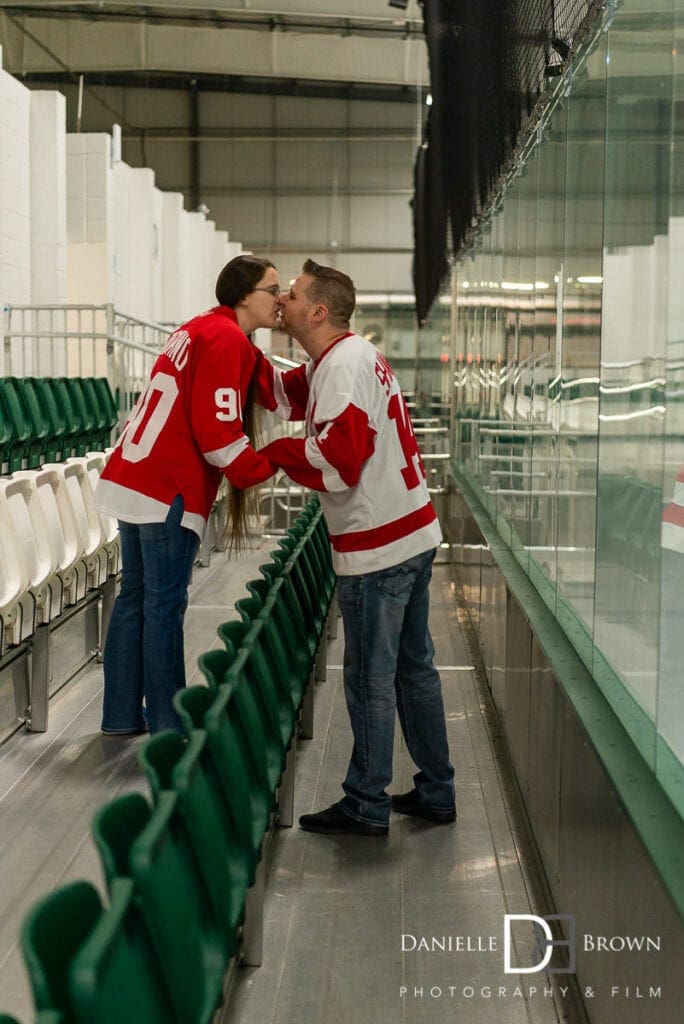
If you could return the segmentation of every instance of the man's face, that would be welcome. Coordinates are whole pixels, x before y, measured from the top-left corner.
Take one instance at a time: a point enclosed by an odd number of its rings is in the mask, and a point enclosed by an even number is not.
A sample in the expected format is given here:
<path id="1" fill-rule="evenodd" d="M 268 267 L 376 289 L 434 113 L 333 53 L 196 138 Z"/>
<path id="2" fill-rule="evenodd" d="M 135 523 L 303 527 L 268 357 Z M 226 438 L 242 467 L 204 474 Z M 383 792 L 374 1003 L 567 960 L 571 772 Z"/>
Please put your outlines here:
<path id="1" fill-rule="evenodd" d="M 297 340 L 301 341 L 306 338 L 309 328 L 309 314 L 314 305 L 307 296 L 306 289 L 313 279 L 308 275 L 300 274 L 295 280 L 288 291 L 280 294 L 279 301 L 281 308 L 281 327 Z"/>

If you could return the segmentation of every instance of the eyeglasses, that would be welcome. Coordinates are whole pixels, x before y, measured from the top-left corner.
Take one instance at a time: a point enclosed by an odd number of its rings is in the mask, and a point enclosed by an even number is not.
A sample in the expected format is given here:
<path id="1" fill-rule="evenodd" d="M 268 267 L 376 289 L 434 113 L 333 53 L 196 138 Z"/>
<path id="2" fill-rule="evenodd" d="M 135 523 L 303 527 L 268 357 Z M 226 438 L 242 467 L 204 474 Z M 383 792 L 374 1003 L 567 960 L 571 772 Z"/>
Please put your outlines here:
<path id="1" fill-rule="evenodd" d="M 268 293 L 274 297 L 280 294 L 282 290 L 283 290 L 279 284 L 274 284 L 270 286 L 258 288 L 254 288 L 253 291 L 262 291 Z"/>

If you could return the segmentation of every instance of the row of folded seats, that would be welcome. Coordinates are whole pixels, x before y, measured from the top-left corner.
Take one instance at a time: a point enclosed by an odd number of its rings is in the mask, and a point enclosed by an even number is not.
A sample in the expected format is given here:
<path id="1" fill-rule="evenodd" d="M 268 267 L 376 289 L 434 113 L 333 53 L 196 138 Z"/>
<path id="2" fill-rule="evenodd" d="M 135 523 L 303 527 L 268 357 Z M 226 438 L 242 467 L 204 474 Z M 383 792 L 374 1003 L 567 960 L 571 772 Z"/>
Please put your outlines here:
<path id="1" fill-rule="evenodd" d="M 109 446 L 112 432 L 118 421 L 118 408 L 107 379 L 71 377 L 49 378 L 0 376 L 0 468 L 2 473 L 12 473 L 23 468 L 38 468 L 42 463 L 60 461 L 72 456 L 84 456 L 88 450 L 101 450 Z"/>
<path id="2" fill-rule="evenodd" d="M 71 456 L 63 462 L 46 463 L 39 468 L 15 469 L 11 476 L 0 477 L 0 655 L 31 637 L 38 628 L 53 621 L 67 608 L 80 602 L 89 591 L 100 587 L 119 570 L 120 553 L 117 522 L 94 509 L 93 490 L 107 459 L 106 451 L 91 451 L 82 456 Z"/>
<path id="3" fill-rule="evenodd" d="M 316 497 L 310 501 L 257 578 L 247 585 L 248 595 L 235 604 L 241 618 L 218 626 L 223 647 L 204 654 L 198 659 L 207 684 L 179 690 L 174 702 L 183 724 L 184 736 L 170 731 L 154 735 L 141 748 L 139 758 L 149 783 L 151 803 L 140 793 L 123 795 L 102 807 L 93 821 L 93 836 L 101 858 L 109 903 L 104 907 L 94 886 L 84 881 L 64 886 L 39 902 L 24 921 L 21 941 L 40 1024 L 208 1024 L 221 1006 L 238 960 L 255 965 L 261 964 L 265 862 L 275 825 L 292 825 L 293 757 L 297 737 L 312 735 L 314 680 L 323 676 L 327 623 L 337 621 L 331 610 L 335 583 L 327 532 Z"/>

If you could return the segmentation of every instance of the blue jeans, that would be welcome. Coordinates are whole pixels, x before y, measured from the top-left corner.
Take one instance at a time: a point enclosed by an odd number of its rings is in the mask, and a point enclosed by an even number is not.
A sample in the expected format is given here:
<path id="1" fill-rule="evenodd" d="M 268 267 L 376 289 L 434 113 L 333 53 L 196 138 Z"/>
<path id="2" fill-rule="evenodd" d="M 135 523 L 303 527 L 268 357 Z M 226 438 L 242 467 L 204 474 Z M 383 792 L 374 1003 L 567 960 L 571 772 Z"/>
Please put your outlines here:
<path id="1" fill-rule="evenodd" d="M 180 720 L 172 704 L 173 695 L 185 685 L 183 623 L 188 601 L 188 584 L 199 545 L 199 538 L 194 532 L 180 525 L 183 512 L 183 501 L 180 495 L 174 499 L 165 522 L 137 524 L 119 522 L 122 553 L 122 573 L 121 588 L 113 609 L 108 629 L 104 654 L 104 696 L 102 729 L 121 733 L 144 730 L 147 724 L 151 733 L 169 728 L 181 731 Z"/>
<path id="2" fill-rule="evenodd" d="M 354 738 L 353 752 L 343 787 L 345 794 L 339 805 L 352 817 L 370 824 L 388 823 L 392 800 L 385 790 L 392 778 L 393 743 L 396 710 L 409 753 L 419 770 L 413 779 L 420 800 L 428 809 L 453 809 L 455 804 L 454 769 L 450 762 L 440 677 L 433 664 L 434 648 L 428 627 L 429 587 L 435 550 L 431 550 L 382 571 L 338 578 L 338 599 L 345 631 L 344 676 L 345 695 Z"/>

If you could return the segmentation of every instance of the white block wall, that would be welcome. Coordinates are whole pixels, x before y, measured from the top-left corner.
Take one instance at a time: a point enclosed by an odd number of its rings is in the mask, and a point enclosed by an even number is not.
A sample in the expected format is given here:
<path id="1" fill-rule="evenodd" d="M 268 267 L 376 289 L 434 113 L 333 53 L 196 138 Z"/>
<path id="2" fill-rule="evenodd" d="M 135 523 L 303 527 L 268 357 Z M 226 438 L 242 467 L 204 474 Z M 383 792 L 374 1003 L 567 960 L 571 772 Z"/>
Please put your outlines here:
<path id="1" fill-rule="evenodd" d="M 184 222 L 183 197 L 181 193 L 169 192 L 162 194 L 162 235 L 163 239 L 162 258 L 162 283 L 161 302 L 163 313 L 162 322 L 179 323 L 184 319 L 184 258 L 183 254 L 184 236 Z"/>
<path id="2" fill-rule="evenodd" d="M 151 235 L 150 278 L 150 300 L 149 307 L 152 321 L 158 322 L 163 319 L 162 293 L 163 289 L 163 252 L 164 248 L 163 225 L 163 193 L 155 187 L 151 190 L 150 201 Z"/>
<path id="3" fill-rule="evenodd" d="M 110 167 L 110 136 L 98 133 L 67 136 L 68 200 L 68 301 L 72 303 L 113 303 L 117 310 L 143 320 L 177 324 L 214 304 L 214 284 L 220 267 L 242 247 L 228 242 L 227 232 L 216 232 L 215 224 L 200 213 L 184 211 L 181 193 L 163 193 L 155 187 L 154 172 L 145 168 L 133 168 L 121 161 Z"/>
<path id="4" fill-rule="evenodd" d="M 243 249 L 201 213 L 184 211 L 181 193 L 164 193 L 155 187 L 154 171 L 146 168 L 132 168 L 121 161 L 112 168 L 111 137 L 107 132 L 65 134 L 65 96 L 55 91 L 31 91 L 1 69 L 2 51 L 0 47 L 0 305 L 114 305 L 118 311 L 146 320 L 176 324 L 215 304 L 214 287 L 220 268 Z M 17 372 L 64 372 L 66 353 L 35 363 L 30 345 L 24 347 L 25 356 L 11 364 Z M 68 329 L 81 329 L 75 320 Z"/>
<path id="5" fill-rule="evenodd" d="M 187 231 L 185 239 L 184 264 L 184 270 L 186 286 L 184 309 L 202 313 L 212 302 L 207 300 L 207 285 L 204 268 L 205 218 L 203 214 L 196 212 L 190 212 L 185 215 L 187 226 Z"/>
<path id="6" fill-rule="evenodd" d="M 66 108 L 64 95 L 55 91 L 31 91 L 30 96 L 30 208 L 31 230 L 31 303 L 36 304 L 65 303 L 66 297 Z"/>
<path id="7" fill-rule="evenodd" d="M 228 261 L 227 250 L 229 236 L 227 231 L 219 231 L 215 231 L 214 240 L 213 267 L 212 266 L 213 284 L 214 286 L 220 272 Z"/>
<path id="8" fill-rule="evenodd" d="M 112 261 L 112 229 L 115 222 L 112 202 L 114 191 L 110 161 L 110 136 L 105 133 L 68 134 L 66 138 L 67 166 L 67 302 L 71 304 L 103 304 L 109 302 L 115 287 L 116 269 Z"/>
<path id="9" fill-rule="evenodd" d="M 31 284 L 31 255 L 29 170 L 30 162 L 30 92 L 7 73 L 0 69 L 0 197 L 0 301 L 5 302 L 25 303 L 30 300 Z"/>
<path id="10" fill-rule="evenodd" d="M 112 300 L 116 308 L 141 319 L 156 320 L 161 319 L 161 280 L 162 264 L 161 255 L 162 233 L 161 203 L 155 195 L 154 172 L 146 168 L 134 169 L 123 163 L 117 163 L 114 168 L 114 207 L 115 223 L 113 252 L 116 271 Z"/>
<path id="11" fill-rule="evenodd" d="M 31 304 L 51 306 L 65 303 L 67 297 L 66 188 L 66 105 L 64 96 L 56 91 L 30 91 L 30 206 L 31 228 Z M 42 376 L 66 374 L 66 341 L 37 338 L 30 368 L 34 374 Z M 54 322 L 49 311 L 33 315 L 33 321 L 41 332 L 51 329 Z M 24 365 L 23 371 L 28 372 L 30 366 Z"/>
<path id="12" fill-rule="evenodd" d="M 207 310 L 216 304 L 215 289 L 216 274 L 215 269 L 215 242 L 216 226 L 213 221 L 205 221 L 203 228 L 202 253 L 202 277 L 203 281 L 202 290 L 203 297 L 202 308 Z"/>

